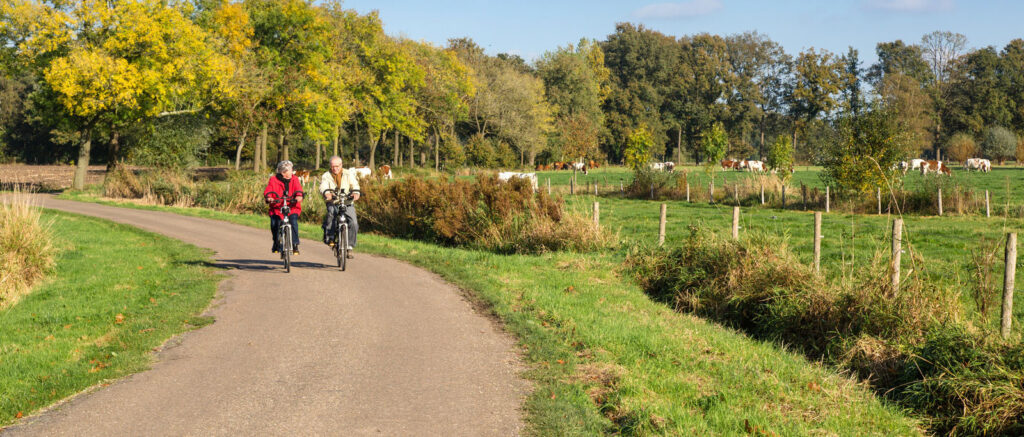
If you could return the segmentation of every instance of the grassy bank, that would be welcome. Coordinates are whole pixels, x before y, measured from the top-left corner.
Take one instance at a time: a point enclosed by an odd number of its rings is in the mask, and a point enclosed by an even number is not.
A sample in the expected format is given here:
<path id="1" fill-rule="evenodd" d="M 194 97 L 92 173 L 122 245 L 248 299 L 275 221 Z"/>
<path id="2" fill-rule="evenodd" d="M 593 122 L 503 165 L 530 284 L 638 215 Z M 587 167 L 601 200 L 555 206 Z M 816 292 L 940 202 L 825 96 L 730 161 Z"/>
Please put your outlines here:
<path id="1" fill-rule="evenodd" d="M 146 369 L 152 361 L 151 351 L 172 336 L 212 321 L 199 316 L 212 299 L 220 276 L 211 269 L 202 267 L 210 253 L 177 241 L 115 223 L 46 209 L 41 218 L 52 229 L 58 252 L 53 273 L 17 304 L 0 312 L 0 427 L 94 385 Z"/>
<path id="2" fill-rule="evenodd" d="M 699 435 L 717 434 L 794 435 L 919 435 L 915 421 L 875 398 L 868 389 L 798 355 L 689 315 L 679 314 L 647 297 L 638 286 L 618 273 L 623 253 L 511 255 L 452 248 L 367 234 L 360 237 L 360 250 L 405 260 L 437 272 L 487 304 L 518 339 L 529 369 L 526 375 L 536 387 L 525 403 L 532 435 L 584 435 L 601 433 Z M 132 205 L 138 207 L 224 220 L 261 228 L 265 227 L 266 217 L 225 213 L 212 210 Z M 300 230 L 306 238 L 320 238 L 318 226 L 303 223 Z M 67 194 L 71 198 L 96 201 L 90 196 Z M 350 268 L 359 268 L 358 257 Z"/>

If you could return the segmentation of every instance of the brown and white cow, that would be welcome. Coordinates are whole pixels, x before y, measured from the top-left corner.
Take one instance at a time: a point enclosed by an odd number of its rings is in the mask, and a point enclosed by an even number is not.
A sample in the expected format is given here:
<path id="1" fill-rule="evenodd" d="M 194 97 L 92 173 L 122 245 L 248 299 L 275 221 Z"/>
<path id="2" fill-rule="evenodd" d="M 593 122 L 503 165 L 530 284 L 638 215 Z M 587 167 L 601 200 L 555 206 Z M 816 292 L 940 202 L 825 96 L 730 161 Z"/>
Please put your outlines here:
<path id="1" fill-rule="evenodd" d="M 309 179 L 310 175 L 310 171 L 308 170 L 298 170 L 294 172 L 295 176 L 299 177 L 300 181 L 301 184 L 305 184 Z"/>
<path id="2" fill-rule="evenodd" d="M 921 165 L 921 171 L 922 175 L 926 175 L 929 171 L 933 172 L 947 175 L 951 175 L 951 171 L 942 161 L 930 160 L 925 160 Z"/>
<path id="3" fill-rule="evenodd" d="M 986 172 L 991 171 L 991 161 L 987 159 L 981 158 L 970 158 L 964 161 L 964 169 L 968 171 L 975 170 Z"/>
<path id="4" fill-rule="evenodd" d="M 721 161 L 721 167 L 726 170 L 731 169 L 737 169 L 740 162 L 733 160 L 726 159 Z"/>
<path id="5" fill-rule="evenodd" d="M 386 164 L 382 164 L 378 169 L 380 177 L 384 179 L 393 179 L 393 175 L 391 171 L 391 167 Z"/>
<path id="6" fill-rule="evenodd" d="M 347 170 L 354 173 L 357 178 L 370 177 L 373 171 L 368 167 L 365 166 L 361 167 L 352 167 Z"/>

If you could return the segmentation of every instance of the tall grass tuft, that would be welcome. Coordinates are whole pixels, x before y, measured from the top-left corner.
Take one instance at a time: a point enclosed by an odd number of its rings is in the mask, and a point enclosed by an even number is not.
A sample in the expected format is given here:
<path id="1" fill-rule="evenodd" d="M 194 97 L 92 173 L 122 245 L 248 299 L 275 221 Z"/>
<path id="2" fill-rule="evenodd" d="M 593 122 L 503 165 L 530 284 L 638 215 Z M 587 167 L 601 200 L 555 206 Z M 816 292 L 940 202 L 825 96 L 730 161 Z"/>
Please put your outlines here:
<path id="1" fill-rule="evenodd" d="M 40 221 L 40 210 L 32 201 L 29 195 L 19 192 L 4 197 L 0 203 L 0 310 L 10 307 L 31 291 L 33 285 L 45 276 L 54 264 L 55 248 L 49 227 Z"/>

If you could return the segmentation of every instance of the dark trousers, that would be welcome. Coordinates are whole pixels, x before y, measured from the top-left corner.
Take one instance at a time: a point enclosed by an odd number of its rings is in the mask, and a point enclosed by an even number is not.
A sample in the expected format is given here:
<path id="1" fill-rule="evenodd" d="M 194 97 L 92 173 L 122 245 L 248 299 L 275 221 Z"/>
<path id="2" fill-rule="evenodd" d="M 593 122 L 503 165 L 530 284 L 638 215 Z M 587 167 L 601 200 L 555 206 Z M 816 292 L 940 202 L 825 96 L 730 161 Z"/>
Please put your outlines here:
<path id="1" fill-rule="evenodd" d="M 272 232 L 273 244 L 274 248 L 280 248 L 280 243 L 278 240 L 278 232 L 279 228 L 284 221 L 276 215 L 272 215 L 271 217 L 270 227 Z M 299 245 L 298 224 L 299 214 L 290 214 L 289 218 L 292 234 L 292 242 L 294 247 Z"/>
<path id="2" fill-rule="evenodd" d="M 324 231 L 325 239 L 333 239 L 335 232 L 335 219 L 342 205 L 337 205 L 327 204 L 327 210 L 322 227 Z M 356 244 L 358 228 L 358 223 L 354 206 L 348 206 L 345 211 L 348 221 L 349 228 L 348 233 L 349 244 L 355 248 Z"/>

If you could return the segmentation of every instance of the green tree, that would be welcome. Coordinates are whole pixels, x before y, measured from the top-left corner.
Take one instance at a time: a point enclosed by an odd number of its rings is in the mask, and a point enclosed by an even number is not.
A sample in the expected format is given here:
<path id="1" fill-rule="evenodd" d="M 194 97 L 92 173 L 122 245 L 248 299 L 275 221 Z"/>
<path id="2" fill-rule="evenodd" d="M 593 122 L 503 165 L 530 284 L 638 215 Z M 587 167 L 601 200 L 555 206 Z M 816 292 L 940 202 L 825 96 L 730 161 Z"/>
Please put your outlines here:
<path id="1" fill-rule="evenodd" d="M 752 106 L 744 102 L 744 95 L 732 91 L 735 88 L 749 96 L 753 94 L 748 82 L 741 84 L 730 63 L 729 46 L 723 38 L 713 35 L 700 34 L 687 38 L 682 38 L 677 44 L 679 62 L 670 68 L 670 90 L 667 95 L 664 112 L 669 117 L 674 118 L 663 127 L 674 126 L 677 130 L 677 147 L 681 147 L 683 136 L 689 144 L 698 144 L 703 133 L 711 129 L 713 123 L 729 120 L 729 109 L 735 108 L 737 130 L 749 129 Z"/>
<path id="2" fill-rule="evenodd" d="M 721 123 L 714 123 L 710 129 L 704 133 L 700 144 L 702 154 L 706 159 L 704 167 L 706 172 L 713 175 L 717 167 L 719 162 L 725 158 L 728 148 L 728 137 Z"/>
<path id="3" fill-rule="evenodd" d="M 1013 116 L 1010 99 L 1001 81 L 1002 63 L 994 47 L 986 47 L 965 55 L 951 71 L 948 83 L 945 86 L 945 97 L 942 107 L 942 124 L 944 129 L 955 132 L 962 131 L 968 132 L 981 137 L 986 126 L 1009 126 Z"/>
<path id="4" fill-rule="evenodd" d="M 774 170 L 784 182 L 789 180 L 792 175 L 793 161 L 793 151 L 792 144 L 788 136 L 779 134 L 769 147 L 766 159 L 766 163 L 770 169 Z"/>
<path id="5" fill-rule="evenodd" d="M 872 192 L 877 188 L 885 188 L 890 180 L 898 175 L 895 164 L 905 157 L 909 146 L 905 133 L 893 115 L 892 110 L 878 104 L 857 115 L 849 114 L 841 117 L 837 122 L 839 135 L 835 141 L 827 143 L 824 151 L 822 179 L 828 185 L 847 192 L 865 193 Z"/>
<path id="6" fill-rule="evenodd" d="M 796 147 L 797 132 L 805 128 L 822 113 L 827 113 L 836 107 L 837 103 L 836 97 L 840 90 L 841 85 L 842 63 L 832 54 L 824 50 L 819 52 L 812 48 L 800 53 L 794 63 L 794 83 L 788 98 L 790 112 L 797 121 L 793 133 L 794 147 Z"/>
<path id="7" fill-rule="evenodd" d="M 867 74 L 867 80 L 875 85 L 890 74 L 901 74 L 912 78 L 922 85 L 930 83 L 935 79 L 930 66 L 924 59 L 922 48 L 916 45 L 907 45 L 901 40 L 876 44 L 876 51 L 878 58 L 877 62 L 870 67 Z"/>
<path id="8" fill-rule="evenodd" d="M 948 142 L 946 148 L 949 158 L 962 162 L 970 158 L 974 158 L 978 156 L 978 147 L 973 137 L 966 133 L 961 132 L 953 135 Z"/>
<path id="9" fill-rule="evenodd" d="M 924 58 L 931 68 L 932 74 L 936 81 L 941 83 L 946 81 L 952 67 L 960 56 L 962 52 L 967 46 L 967 39 L 964 35 L 947 31 L 935 31 L 923 36 L 921 42 L 921 50 Z"/>
<path id="10" fill-rule="evenodd" d="M 646 125 L 641 124 L 638 128 L 634 130 L 629 134 L 624 153 L 624 161 L 627 166 L 635 172 L 641 171 L 646 168 L 651 159 L 651 150 L 654 145 L 651 133 Z"/>
<path id="11" fill-rule="evenodd" d="M 886 75 L 877 83 L 875 89 L 882 101 L 891 109 L 894 116 L 899 124 L 908 134 L 909 150 L 910 156 L 917 157 L 933 145 L 935 128 L 934 103 L 931 97 L 918 81 L 912 77 L 895 72 Z"/>
<path id="12" fill-rule="evenodd" d="M 603 64 L 603 54 L 599 46 L 594 42 L 584 39 L 575 47 L 571 45 L 546 54 L 537 62 L 537 73 L 544 83 L 546 99 L 550 103 L 555 127 L 552 142 L 555 146 L 554 155 L 566 159 L 592 158 L 597 159 L 600 152 L 599 143 L 604 124 L 602 105 L 606 96 L 609 71 Z"/>
<path id="13" fill-rule="evenodd" d="M 1011 131 L 1001 126 L 994 126 L 986 129 L 984 137 L 981 146 L 983 155 L 990 159 L 997 160 L 1000 165 L 1006 160 L 1015 158 L 1018 139 L 1016 135 Z"/>

